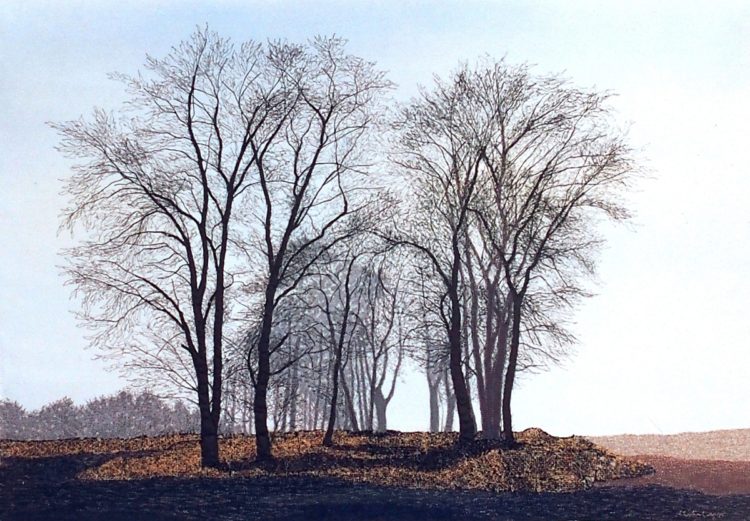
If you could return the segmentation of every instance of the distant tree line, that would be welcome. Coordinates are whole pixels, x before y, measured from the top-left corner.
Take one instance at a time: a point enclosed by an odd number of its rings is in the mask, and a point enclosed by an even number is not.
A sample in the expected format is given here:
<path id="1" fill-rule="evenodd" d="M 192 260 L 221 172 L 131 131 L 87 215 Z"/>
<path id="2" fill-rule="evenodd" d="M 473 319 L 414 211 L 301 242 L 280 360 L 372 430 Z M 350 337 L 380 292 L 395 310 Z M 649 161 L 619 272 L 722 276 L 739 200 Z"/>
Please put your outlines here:
<path id="1" fill-rule="evenodd" d="M 405 365 L 421 366 L 429 391 L 430 430 L 452 429 L 456 419 L 461 441 L 470 442 L 478 433 L 513 444 L 511 397 L 519 372 L 542 368 L 564 356 L 575 340 L 568 326 L 577 302 L 589 295 L 585 282 L 594 274 L 599 222 L 629 217 L 621 199 L 637 170 L 624 135 L 613 120 L 608 94 L 576 88 L 556 75 L 533 75 L 528 68 L 488 59 L 459 67 L 404 104 L 388 99 L 394 86 L 374 64 L 347 53 L 343 39 L 321 37 L 302 44 L 277 41 L 236 45 L 207 30 L 199 30 L 161 59 L 148 57 L 145 70 L 134 76 L 119 76 L 130 92 L 129 103 L 119 113 L 96 110 L 92 118 L 54 124 L 62 136 L 60 149 L 76 160 L 65 187 L 70 200 L 64 223 L 86 237 L 66 254 L 68 279 L 82 299 L 81 319 L 94 330 L 94 344 L 121 363 L 129 378 L 190 396 L 198 406 L 203 466 L 219 466 L 219 432 L 254 433 L 258 460 L 273 458 L 270 431 L 321 428 L 328 446 L 335 428 L 382 431 L 387 428 L 387 411 Z"/>
<path id="2" fill-rule="evenodd" d="M 79 438 L 125 438 L 145 435 L 152 436 L 174 433 L 187 433 L 198 432 L 199 417 L 194 407 L 188 407 L 180 400 L 170 403 L 149 392 L 134 393 L 123 391 L 113 395 L 96 398 L 78 407 L 71 399 L 66 397 L 48 404 L 35 411 L 28 411 L 15 401 L 0 400 L 0 439 L 33 440 Z"/>

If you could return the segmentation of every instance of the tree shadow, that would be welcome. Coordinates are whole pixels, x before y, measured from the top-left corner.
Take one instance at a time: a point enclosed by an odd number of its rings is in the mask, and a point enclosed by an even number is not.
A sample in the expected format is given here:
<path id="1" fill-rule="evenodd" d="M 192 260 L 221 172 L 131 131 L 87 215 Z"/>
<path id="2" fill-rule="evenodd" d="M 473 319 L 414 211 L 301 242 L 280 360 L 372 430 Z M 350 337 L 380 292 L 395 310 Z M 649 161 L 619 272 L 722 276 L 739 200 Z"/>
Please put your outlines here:
<path id="1" fill-rule="evenodd" d="M 166 447 L 155 449 L 121 450 L 103 453 L 91 452 L 81 452 L 73 454 L 25 457 L 21 456 L 3 456 L 0 460 L 0 482 L 7 486 L 19 481 L 27 481 L 35 483 L 52 482 L 60 483 L 75 480 L 84 471 L 98 467 L 116 458 L 140 458 L 170 451 L 183 444 L 192 444 L 190 440 L 173 442 Z"/>
<path id="2" fill-rule="evenodd" d="M 654 486 L 636 488 L 612 487 L 566 494 L 496 493 L 461 490 L 414 490 L 400 487 L 357 484 L 321 475 L 238 477 L 231 479 L 207 478 L 160 478 L 100 481 L 75 479 L 80 472 L 125 453 L 81 454 L 32 458 L 4 457 L 0 466 L 0 517 L 3 521 L 86 520 L 116 521 L 147 520 L 260 519 L 293 521 L 327 519 L 368 521 L 434 519 L 579 519 L 620 520 L 626 512 L 633 519 L 669 520 L 684 518 L 684 513 L 727 519 L 748 519 L 750 514 L 750 496 L 715 496 Z M 480 443 L 466 447 L 447 447 L 417 456 L 384 451 L 392 461 L 406 461 L 423 467 L 435 459 L 443 464 L 464 451 L 495 450 L 492 445 Z M 133 451 L 135 455 L 149 455 L 155 451 Z"/>
<path id="3" fill-rule="evenodd" d="M 319 476 L 268 476 L 227 479 L 205 478 L 157 478 L 134 480 L 93 481 L 72 479 L 56 483 L 55 478 L 70 477 L 93 462 L 101 461 L 107 457 L 99 454 L 95 460 L 88 456 L 75 455 L 36 462 L 63 466 L 45 477 L 38 473 L 29 474 L 30 478 L 12 483 L 0 480 L 0 517 L 5 521 L 129 521 L 134 520 L 179 521 L 254 519 L 293 521 L 335 520 L 340 521 L 403 521 L 459 519 L 496 520 L 546 520 L 593 519 L 611 521 L 627 518 L 662 521 L 686 518 L 684 514 L 725 519 L 747 519 L 750 512 L 750 496 L 719 497 L 653 486 L 642 488 L 605 488 L 566 494 L 503 493 L 448 490 L 421 490 L 350 483 L 343 480 Z M 22 463 L 16 458 L 5 460 L 4 472 Z"/>

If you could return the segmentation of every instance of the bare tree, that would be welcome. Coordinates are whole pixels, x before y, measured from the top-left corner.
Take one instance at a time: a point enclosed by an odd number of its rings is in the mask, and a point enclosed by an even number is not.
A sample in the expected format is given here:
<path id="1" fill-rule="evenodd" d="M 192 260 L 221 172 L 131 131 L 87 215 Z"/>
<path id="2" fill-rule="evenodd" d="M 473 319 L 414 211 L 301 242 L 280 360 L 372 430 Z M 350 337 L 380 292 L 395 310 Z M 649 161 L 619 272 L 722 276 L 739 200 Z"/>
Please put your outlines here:
<path id="1" fill-rule="evenodd" d="M 445 346 L 443 331 L 444 327 L 441 321 L 441 296 L 445 294 L 441 284 L 434 284 L 434 271 L 429 263 L 419 262 L 415 259 L 414 266 L 415 276 L 411 283 L 415 296 L 414 323 L 418 331 L 415 343 L 409 350 L 409 356 L 423 368 L 427 382 L 429 398 L 429 432 L 439 432 L 444 429 L 449 431 L 453 422 L 450 399 L 452 395 L 450 388 L 448 369 L 448 350 Z M 441 428 L 441 409 L 443 409 L 443 418 L 446 426 Z M 443 405 L 443 398 L 447 399 Z"/>
<path id="2" fill-rule="evenodd" d="M 413 330 L 410 310 L 412 306 L 411 297 L 405 289 L 406 272 L 408 267 L 397 251 L 392 250 L 384 254 L 371 257 L 359 299 L 360 303 L 356 311 L 360 331 L 354 352 L 358 360 L 361 371 L 360 380 L 366 384 L 363 404 L 365 408 L 363 417 L 366 428 L 378 432 L 387 431 L 387 408 L 393 398 L 408 343 L 412 340 Z"/>
<path id="3" fill-rule="evenodd" d="M 485 238 L 483 245 L 496 263 L 493 281 L 497 284 L 498 274 L 502 274 L 506 290 L 503 300 L 497 301 L 499 333 L 507 338 L 508 359 L 504 377 L 502 397 L 503 438 L 513 444 L 511 398 L 522 345 L 531 350 L 543 341 L 565 343 L 571 338 L 553 318 L 555 310 L 568 308 L 585 294 L 578 282 L 581 277 L 593 273 L 594 265 L 591 254 L 600 241 L 595 231 L 599 216 L 622 220 L 628 216 L 618 197 L 632 177 L 634 166 L 622 133 L 613 125 L 607 103 L 608 95 L 576 89 L 558 77 L 533 77 L 525 67 L 510 67 L 501 61 L 463 73 L 471 87 L 479 115 L 476 122 L 477 147 L 481 152 L 481 167 L 487 178 L 488 197 L 476 205 L 477 224 Z"/>
<path id="4" fill-rule="evenodd" d="M 606 102 L 609 95 L 580 91 L 556 77 L 532 77 L 525 67 L 512 68 L 501 62 L 485 62 L 474 69 L 462 66 L 446 81 L 437 79 L 434 87 L 403 110 L 397 161 L 411 181 L 409 196 L 418 202 L 411 209 L 411 233 L 391 234 L 392 241 L 413 247 L 431 262 L 444 287 L 443 318 L 448 334 L 451 373 L 463 439 L 473 436 L 469 379 L 475 380 L 485 437 L 498 437 L 502 418 L 503 438 L 513 444 L 511 398 L 517 370 L 538 365 L 540 357 L 555 359 L 573 338 L 564 327 L 565 311 L 587 294 L 578 281 L 593 271 L 592 253 L 600 241 L 594 230 L 598 214 L 617 220 L 628 216 L 616 195 L 626 186 L 634 168 L 622 135 L 612 124 Z"/>
<path id="5" fill-rule="evenodd" d="M 254 245 L 266 272 L 260 329 L 257 341 L 257 367 L 248 359 L 249 369 L 255 373 L 254 414 L 258 460 L 272 458 L 271 445 L 267 424 L 267 395 L 273 357 L 287 339 L 283 336 L 275 343 L 271 342 L 275 311 L 281 301 L 291 293 L 317 259 L 345 237 L 343 230 L 351 231 L 363 207 L 357 203 L 357 189 L 361 189 L 368 170 L 365 142 L 371 136 L 379 117 L 379 97 L 390 85 L 374 65 L 345 53 L 343 40 L 318 38 L 308 45 L 275 44 L 269 53 L 276 68 L 279 82 L 290 92 L 284 99 L 283 109 L 286 116 L 272 140 L 258 140 L 253 136 L 247 141 L 257 167 L 259 194 L 257 201 L 260 210 L 255 216 L 262 224 L 260 235 Z"/>
<path id="6" fill-rule="evenodd" d="M 241 233 L 240 222 L 263 160 L 262 154 L 276 141 L 282 126 L 291 115 L 289 86 L 279 68 L 278 45 L 263 46 L 250 42 L 237 47 L 205 29 L 179 45 L 164 59 L 148 58 L 145 73 L 132 77 L 117 75 L 129 88 L 132 99 L 120 118 L 97 109 L 92 121 L 79 120 L 55 125 L 62 135 L 62 151 L 80 160 L 65 187 L 73 203 L 66 212 L 66 225 L 82 225 L 90 237 L 80 246 L 69 250 L 68 277 L 83 296 L 84 318 L 98 330 L 95 343 L 125 357 L 135 368 L 156 371 L 195 392 L 201 415 L 201 461 L 204 466 L 219 465 L 217 432 L 221 414 L 223 351 L 226 330 L 233 318 L 229 291 L 242 278 L 233 249 Z"/>
<path id="7" fill-rule="evenodd" d="M 222 433 L 248 434 L 252 433 L 253 424 L 252 419 L 252 381 L 246 367 L 247 349 L 245 338 L 241 337 L 237 339 L 227 339 L 226 358 L 223 395 L 225 400 L 223 428 Z"/>
<path id="8" fill-rule="evenodd" d="M 481 156 L 471 135 L 472 125 L 466 121 L 474 116 L 471 110 L 471 93 L 463 76 L 459 74 L 447 82 L 436 79 L 433 91 L 422 90 L 420 97 L 402 110 L 396 154 L 393 159 L 404 171 L 409 184 L 404 200 L 414 201 L 406 211 L 406 223 L 402 223 L 402 231 L 389 234 L 388 239 L 395 243 L 408 246 L 423 255 L 432 265 L 443 287 L 440 310 L 447 337 L 450 374 L 458 412 L 460 437 L 464 442 L 473 439 L 476 433 L 476 423 L 468 387 L 464 373 L 462 332 L 464 324 L 461 281 L 461 272 L 463 260 L 463 245 L 472 215 L 470 211 L 480 178 Z"/>
<path id="9" fill-rule="evenodd" d="M 500 420 L 503 379 L 507 356 L 507 349 L 510 326 L 510 320 L 507 303 L 507 291 L 505 287 L 501 263 L 494 257 L 492 249 L 487 247 L 489 238 L 485 236 L 480 229 L 474 229 L 467 237 L 463 271 L 465 287 L 464 297 L 467 309 L 467 326 L 466 339 L 467 355 L 474 379 L 481 417 L 483 436 L 488 439 L 500 438 Z"/>
<path id="10" fill-rule="evenodd" d="M 271 456 L 265 406 L 272 353 L 280 346 L 270 344 L 274 311 L 280 299 L 289 293 L 318 254 L 336 241 L 332 231 L 347 217 L 358 213 L 348 180 L 362 177 L 366 168 L 360 145 L 377 118 L 377 95 L 390 86 L 372 64 L 344 54 L 342 40 L 318 38 L 306 46 L 273 41 L 265 45 L 249 42 L 237 47 L 205 29 L 179 45 L 164 59 L 148 58 L 145 73 L 132 77 L 118 75 L 133 94 L 126 113 L 119 117 L 97 110 L 92 121 L 80 120 L 54 125 L 62 133 L 62 150 L 80 161 L 65 187 L 72 201 L 64 222 L 72 228 L 82 224 L 90 238 L 69 251 L 68 276 L 83 296 L 84 318 L 97 329 L 96 344 L 122 355 L 136 368 L 154 371 L 195 392 L 201 413 L 201 449 L 203 466 L 219 465 L 217 433 L 221 414 L 223 351 L 228 326 L 236 331 L 231 292 L 251 270 L 239 260 L 251 245 L 266 261 L 258 341 L 254 420 L 260 459 Z M 253 240 L 260 221 L 259 243 Z"/>
<path id="11" fill-rule="evenodd" d="M 342 282 L 341 277 L 332 273 L 333 289 L 341 301 L 341 307 L 339 320 L 335 320 L 332 312 L 331 301 L 326 290 L 320 289 L 325 305 L 325 314 L 327 322 L 330 343 L 332 348 L 333 361 L 331 373 L 332 383 L 329 410 L 329 416 L 323 440 L 323 446 L 333 446 L 333 434 L 337 416 L 337 406 L 339 398 L 339 382 L 345 346 L 351 344 L 351 331 L 354 327 L 351 310 L 352 306 L 352 294 L 356 283 L 351 279 L 358 255 L 348 255 L 344 264 L 346 271 Z"/>
<path id="12" fill-rule="evenodd" d="M 327 346 L 324 357 L 307 357 L 303 360 L 309 363 L 307 371 L 318 371 L 309 376 L 325 389 L 315 397 L 326 396 L 327 420 L 324 444 L 331 445 L 334 426 L 344 424 L 355 430 L 361 428 L 383 430 L 387 428 L 386 411 L 394 393 L 408 338 L 404 293 L 400 285 L 402 275 L 396 266 L 372 237 L 360 236 L 341 243 L 318 261 L 300 284 L 293 298 L 287 298 L 306 310 L 298 323 L 309 323 L 314 345 Z M 293 333 L 286 342 L 293 341 Z M 316 412 L 324 407 L 314 407 Z"/>

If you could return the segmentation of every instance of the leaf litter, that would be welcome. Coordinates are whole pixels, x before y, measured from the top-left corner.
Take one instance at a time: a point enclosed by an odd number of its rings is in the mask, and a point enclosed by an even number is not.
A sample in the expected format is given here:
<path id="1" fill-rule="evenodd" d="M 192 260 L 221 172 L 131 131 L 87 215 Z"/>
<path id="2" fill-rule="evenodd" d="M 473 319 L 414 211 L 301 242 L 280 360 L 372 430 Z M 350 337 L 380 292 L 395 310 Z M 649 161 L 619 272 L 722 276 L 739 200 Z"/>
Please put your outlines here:
<path id="1" fill-rule="evenodd" d="M 468 443 L 459 443 L 457 433 L 396 432 L 376 433 L 335 432 L 333 447 L 322 447 L 322 431 L 303 431 L 274 434 L 274 460 L 264 463 L 255 463 L 255 442 L 252 436 L 228 436 L 220 439 L 220 451 L 223 462 L 222 469 L 201 469 L 198 435 L 182 434 L 124 439 L 75 439 L 47 441 L 0 441 L 0 457 L 38 458 L 79 454 L 94 454 L 111 456 L 105 462 L 80 472 L 77 478 L 85 480 L 127 480 L 169 477 L 189 478 L 193 477 L 224 478 L 274 476 L 307 476 L 311 478 L 338 478 L 349 482 L 422 489 L 469 489 L 495 491 L 569 492 L 589 488 L 596 482 L 643 476 L 653 472 L 650 466 L 633 459 L 618 456 L 582 437 L 555 437 L 533 427 L 517 434 L 517 444 L 511 449 L 498 440 L 479 439 Z"/>

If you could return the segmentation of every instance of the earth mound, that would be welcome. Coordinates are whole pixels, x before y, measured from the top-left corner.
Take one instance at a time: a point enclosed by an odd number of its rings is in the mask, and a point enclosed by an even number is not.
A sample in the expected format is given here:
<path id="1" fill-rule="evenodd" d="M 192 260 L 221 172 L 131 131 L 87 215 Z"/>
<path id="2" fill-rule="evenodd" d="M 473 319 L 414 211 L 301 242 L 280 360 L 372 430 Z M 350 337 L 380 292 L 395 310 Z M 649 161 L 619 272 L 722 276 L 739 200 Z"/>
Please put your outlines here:
<path id="1" fill-rule="evenodd" d="M 382 434 L 339 432 L 334 435 L 334 447 L 322 447 L 322 431 L 279 433 L 274 436 L 274 461 L 262 465 L 252 462 L 255 454 L 254 438 L 247 436 L 224 437 L 220 442 L 224 469 L 201 469 L 197 435 L 175 435 L 118 440 L 82 439 L 46 441 L 0 441 L 0 457 L 35 458 L 68 455 L 101 455 L 96 464 L 79 473 L 77 478 L 87 480 L 125 480 L 158 477 L 200 477 L 225 478 L 276 476 L 300 476 L 338 478 L 351 482 L 424 489 L 475 489 L 497 491 L 567 492 L 589 488 L 596 482 L 641 476 L 653 472 L 652 468 L 636 460 L 617 456 L 581 437 L 557 438 L 539 429 L 528 429 L 517 434 L 515 447 L 507 447 L 502 441 L 479 439 L 470 443 L 459 443 L 457 433 L 387 432 Z"/>

